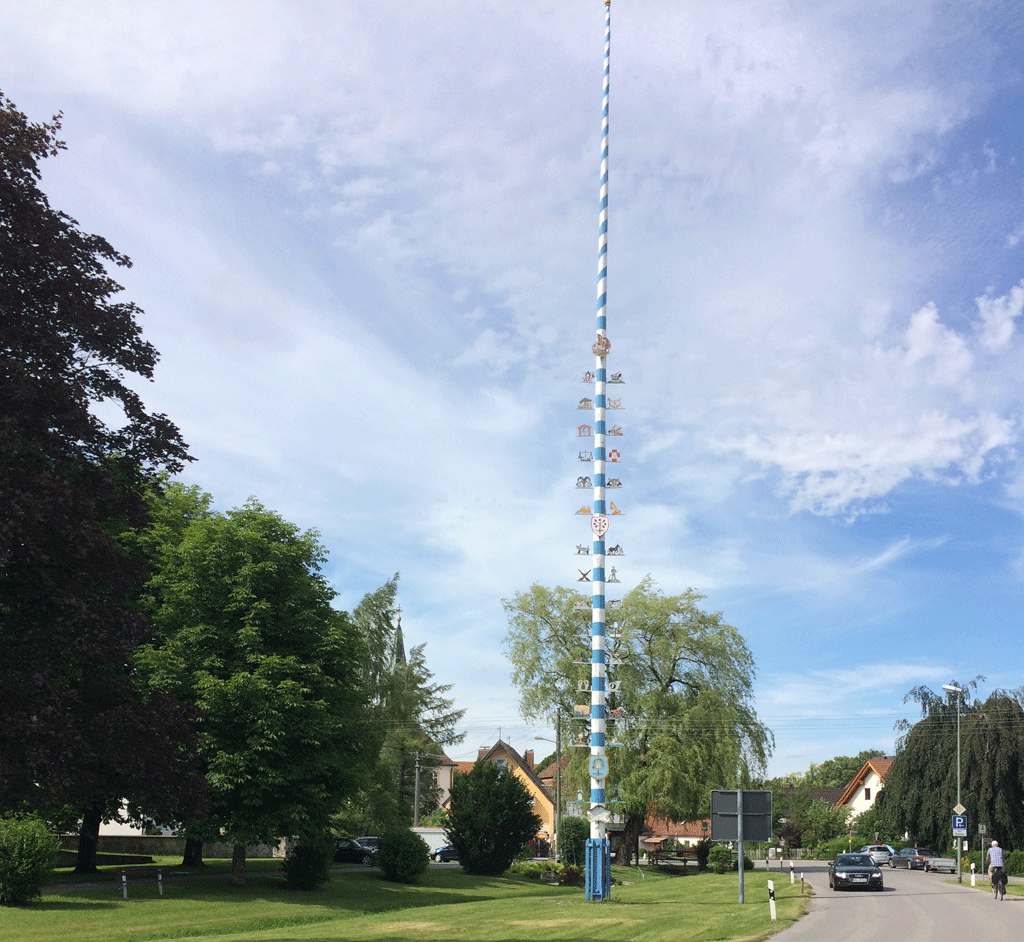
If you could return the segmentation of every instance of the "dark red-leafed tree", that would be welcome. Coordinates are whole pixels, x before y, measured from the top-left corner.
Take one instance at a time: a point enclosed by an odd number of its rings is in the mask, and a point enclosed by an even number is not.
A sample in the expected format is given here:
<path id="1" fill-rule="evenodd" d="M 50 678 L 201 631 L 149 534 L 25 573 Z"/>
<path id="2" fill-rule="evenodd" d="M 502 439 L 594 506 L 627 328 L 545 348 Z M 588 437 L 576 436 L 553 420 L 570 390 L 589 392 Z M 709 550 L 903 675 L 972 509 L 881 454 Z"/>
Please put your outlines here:
<path id="1" fill-rule="evenodd" d="M 131 652 L 151 635 L 134 602 L 147 576 L 144 564 L 121 553 L 115 539 L 119 531 L 146 525 L 145 487 L 157 471 L 177 471 L 189 457 L 177 428 L 163 415 L 149 413 L 125 376 L 151 378 L 158 353 L 141 335 L 135 304 L 117 299 L 121 290 L 108 271 L 131 263 L 100 237 L 83 232 L 73 218 L 51 207 L 40 187 L 40 161 L 61 151 L 59 115 L 49 123 L 32 123 L 0 92 L 0 691 L 0 805 L 65 801 L 95 817 L 113 799 L 143 797 L 154 816 L 183 813 L 174 806 L 197 794 L 195 777 L 178 776 L 193 748 L 182 708 L 171 697 L 141 690 L 130 671 Z"/>

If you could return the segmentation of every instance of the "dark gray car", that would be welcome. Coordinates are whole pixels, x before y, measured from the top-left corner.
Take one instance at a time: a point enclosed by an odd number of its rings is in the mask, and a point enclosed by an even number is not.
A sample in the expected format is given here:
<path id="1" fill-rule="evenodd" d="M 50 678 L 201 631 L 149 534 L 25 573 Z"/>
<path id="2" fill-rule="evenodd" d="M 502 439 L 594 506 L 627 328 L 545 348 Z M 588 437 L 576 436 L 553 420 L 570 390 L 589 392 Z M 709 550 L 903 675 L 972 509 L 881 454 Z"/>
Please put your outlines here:
<path id="1" fill-rule="evenodd" d="M 940 856 L 934 850 L 922 847 L 905 847 L 889 858 L 889 866 L 893 868 L 901 868 L 923 870 L 927 870 L 927 859 Z"/>

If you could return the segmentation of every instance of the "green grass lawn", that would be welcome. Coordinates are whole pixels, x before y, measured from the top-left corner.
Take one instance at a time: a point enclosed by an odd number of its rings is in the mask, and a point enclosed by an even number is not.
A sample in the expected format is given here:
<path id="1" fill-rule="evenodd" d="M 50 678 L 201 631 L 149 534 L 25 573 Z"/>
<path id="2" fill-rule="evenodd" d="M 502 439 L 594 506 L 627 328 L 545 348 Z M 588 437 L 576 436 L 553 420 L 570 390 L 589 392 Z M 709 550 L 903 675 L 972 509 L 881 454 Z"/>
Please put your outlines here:
<path id="1" fill-rule="evenodd" d="M 637 871 L 613 869 L 614 876 L 628 882 L 613 889 L 610 903 L 586 903 L 580 888 L 548 887 L 521 877 L 484 878 L 467 876 L 460 869 L 430 869 L 420 885 L 406 886 L 386 883 L 377 872 L 335 872 L 327 886 L 312 893 L 291 892 L 277 873 L 250 871 L 249 885 L 240 891 L 224 879 L 165 883 L 164 896 L 158 897 L 155 878 L 150 885 L 130 885 L 127 903 L 111 874 L 101 886 L 84 886 L 44 896 L 42 902 L 29 907 L 0 909 L 0 942 L 135 942 L 183 938 L 224 942 L 318 942 L 322 940 L 482 940 L 520 940 L 562 942 L 600 937 L 631 942 L 660 942 L 664 940 L 756 940 L 791 925 L 805 909 L 799 885 L 775 879 L 779 921 L 770 923 L 765 873 L 746 873 L 744 906 L 737 904 L 737 877 L 706 874 L 677 877 L 649 874 L 642 882 Z"/>

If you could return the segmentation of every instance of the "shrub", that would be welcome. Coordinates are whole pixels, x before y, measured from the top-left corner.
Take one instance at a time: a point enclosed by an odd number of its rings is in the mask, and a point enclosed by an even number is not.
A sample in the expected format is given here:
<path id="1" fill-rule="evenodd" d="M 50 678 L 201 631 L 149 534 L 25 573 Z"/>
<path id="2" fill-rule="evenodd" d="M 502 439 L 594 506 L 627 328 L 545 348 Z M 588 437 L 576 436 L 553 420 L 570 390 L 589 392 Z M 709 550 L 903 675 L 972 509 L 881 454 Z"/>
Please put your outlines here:
<path id="1" fill-rule="evenodd" d="M 696 848 L 696 858 L 699 872 L 707 871 L 709 855 L 712 845 L 710 838 L 704 838 L 697 843 Z"/>
<path id="2" fill-rule="evenodd" d="M 585 870 L 583 866 L 569 865 L 563 868 L 561 881 L 563 885 L 576 887 L 585 885 Z"/>
<path id="3" fill-rule="evenodd" d="M 0 820 L 0 905 L 22 905 L 41 897 L 41 888 L 51 874 L 57 860 L 58 843 L 42 821 L 34 818 L 27 818 L 18 820 Z"/>
<path id="4" fill-rule="evenodd" d="M 859 850 L 861 844 L 852 845 L 847 837 L 837 837 L 822 844 L 820 850 L 822 855 L 821 859 L 830 860 L 834 859 L 837 854 L 847 852 L 852 848 L 854 850 Z"/>
<path id="5" fill-rule="evenodd" d="M 282 864 L 289 889 L 308 891 L 313 890 L 325 883 L 329 878 L 329 868 L 332 856 L 332 843 L 326 834 L 306 835 L 290 847 Z"/>
<path id="6" fill-rule="evenodd" d="M 717 874 L 723 874 L 734 869 L 734 863 L 733 852 L 726 844 L 718 843 L 711 848 L 708 855 L 709 865 L 713 872 Z"/>
<path id="7" fill-rule="evenodd" d="M 478 761 L 467 775 L 456 775 L 452 783 L 447 836 L 457 852 L 460 865 L 469 873 L 476 875 L 497 876 L 505 872 L 512 864 L 526 843 L 534 837 L 542 821 L 533 811 L 533 798 L 528 789 L 516 775 L 490 762 Z"/>
<path id="8" fill-rule="evenodd" d="M 420 836 L 407 829 L 389 829 L 380 836 L 377 852 L 377 862 L 381 869 L 385 878 L 393 882 L 408 883 L 415 883 L 420 875 L 427 870 L 429 862 L 429 847 Z"/>
<path id="9" fill-rule="evenodd" d="M 578 867 L 585 867 L 586 843 L 590 835 L 590 824 L 586 819 L 576 816 L 563 817 L 559 827 L 558 838 L 560 858 L 562 863 Z"/>
<path id="10" fill-rule="evenodd" d="M 547 861 L 543 862 L 531 860 L 518 862 L 512 865 L 510 872 L 523 876 L 539 879 L 543 873 L 551 871 L 561 873 L 562 869 L 559 864 Z"/>

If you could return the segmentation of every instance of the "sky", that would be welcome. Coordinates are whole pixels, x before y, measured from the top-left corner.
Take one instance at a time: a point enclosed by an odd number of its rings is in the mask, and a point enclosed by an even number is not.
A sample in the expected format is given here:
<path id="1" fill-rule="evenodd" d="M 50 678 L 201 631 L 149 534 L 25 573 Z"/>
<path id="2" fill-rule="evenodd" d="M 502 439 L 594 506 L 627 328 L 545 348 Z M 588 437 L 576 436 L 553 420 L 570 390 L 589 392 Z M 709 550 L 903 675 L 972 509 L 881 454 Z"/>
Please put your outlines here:
<path id="1" fill-rule="evenodd" d="M 501 602 L 533 584 L 577 586 L 576 545 L 591 539 L 577 480 L 583 371 L 593 368 L 604 20 L 601 0 L 363 0 L 0 0 L 0 89 L 36 122 L 61 111 L 67 151 L 43 164 L 49 200 L 133 259 L 117 276 L 161 358 L 154 382 L 140 384 L 147 405 L 177 422 L 196 460 L 183 475 L 227 510 L 252 496 L 300 526 L 318 530 L 331 558 L 325 572 L 346 610 L 397 572 L 406 645 L 426 643 L 427 665 L 464 710 L 465 741 L 447 753 L 468 760 L 500 737 L 519 750 L 552 751 L 550 727 L 524 722 L 503 644 L 508 629 Z M 1024 335 L 1024 22 L 1011 0 L 849 0 L 841 5 L 799 0 L 612 0 L 608 302 L 609 369 L 623 372 L 620 516 L 609 535 L 626 553 L 616 566 L 625 592 L 648 574 L 667 595 L 694 588 L 744 636 L 756 660 L 755 709 L 775 735 L 772 776 L 873 747 L 891 752 L 909 689 L 981 677 L 978 694 L 1024 685 L 1024 646 L 1015 643 L 1024 606 Z"/>

